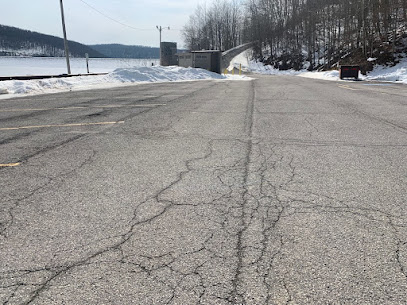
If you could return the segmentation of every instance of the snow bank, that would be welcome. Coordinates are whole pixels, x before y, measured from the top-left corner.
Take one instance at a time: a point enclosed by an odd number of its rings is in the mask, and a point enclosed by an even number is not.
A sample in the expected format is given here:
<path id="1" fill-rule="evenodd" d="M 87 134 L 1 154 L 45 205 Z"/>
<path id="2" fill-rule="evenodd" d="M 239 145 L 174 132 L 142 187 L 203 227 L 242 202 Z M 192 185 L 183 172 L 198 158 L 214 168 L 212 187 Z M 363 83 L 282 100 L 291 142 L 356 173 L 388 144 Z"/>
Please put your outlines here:
<path id="1" fill-rule="evenodd" d="M 291 70 L 281 71 L 272 67 L 272 66 L 262 64 L 264 63 L 254 61 L 250 59 L 252 55 L 252 50 L 250 49 L 240 54 L 233 59 L 232 60 L 229 67 L 227 69 L 230 71 L 234 69 L 239 69 L 240 65 L 242 66 L 242 71 L 268 75 L 297 75 L 302 72 Z"/>
<path id="2" fill-rule="evenodd" d="M 393 67 L 383 66 L 376 65 L 373 70 L 365 76 L 361 74 L 359 76 L 360 80 L 373 81 L 380 81 L 400 83 L 407 84 L 407 59 L 403 59 L 400 63 Z M 299 74 L 298 76 L 310 78 L 338 81 L 340 80 L 339 75 L 339 71 L 333 70 L 334 71 L 318 72 L 304 72 Z"/>
<path id="3" fill-rule="evenodd" d="M 264 65 L 263 63 L 253 61 L 249 61 L 249 66 L 250 70 L 256 73 L 268 75 L 297 75 L 301 73 L 301 71 L 289 70 L 280 70 L 276 69 L 272 66 L 268 65 Z"/>
<path id="4" fill-rule="evenodd" d="M 318 79 L 327 80 L 337 81 L 340 80 L 339 75 L 339 71 L 335 70 L 331 70 L 333 71 L 318 72 L 314 71 L 315 72 L 303 71 L 298 74 L 298 76 L 302 77 Z"/>
<path id="5" fill-rule="evenodd" d="M 335 70 L 322 72 L 315 72 L 317 71 L 310 72 L 306 70 L 298 71 L 291 70 L 281 71 L 270 66 L 264 65 L 263 63 L 250 60 L 252 50 L 247 50 L 234 58 L 229 66 L 228 70 L 232 70 L 234 68 L 239 68 L 240 63 L 242 66 L 242 70 L 244 71 L 261 74 L 272 75 L 294 75 L 302 77 L 335 81 L 340 81 L 339 75 L 339 71 Z M 393 67 L 375 66 L 373 71 L 366 76 L 360 74 L 360 79 L 365 80 L 369 80 L 393 82 L 407 84 L 407 58 L 403 58 L 400 63 Z M 367 59 L 370 61 L 375 60 L 372 58 Z"/>
<path id="6" fill-rule="evenodd" d="M 149 67 L 129 68 L 125 68 L 117 69 L 108 75 L 107 78 L 109 81 L 132 82 L 160 82 L 188 80 L 218 79 L 225 79 L 225 77 L 219 74 L 215 73 L 202 69 L 186 68 L 174 66 L 168 67 L 156 66 L 158 67 Z"/>
<path id="7" fill-rule="evenodd" d="M 394 82 L 400 83 L 407 84 L 407 58 L 405 58 L 399 63 L 393 67 L 375 66 L 374 70 L 367 75 L 366 79 L 371 80 Z"/>
<path id="8" fill-rule="evenodd" d="M 234 68 L 239 69 L 241 64 L 242 67 L 242 71 L 249 72 L 253 71 L 252 70 L 250 67 L 250 59 L 252 55 L 252 50 L 250 49 L 243 52 L 237 56 L 232 59 L 228 68 L 227 69 L 228 71 L 232 71 Z"/>
<path id="9" fill-rule="evenodd" d="M 253 50 L 249 49 L 235 57 L 231 62 L 229 67 L 227 69 L 230 71 L 234 69 L 234 68 L 239 69 L 240 65 L 242 65 L 242 71 L 255 73 L 269 75 L 296 75 L 302 72 L 292 70 L 282 71 L 275 69 L 271 66 L 262 64 L 264 63 L 254 61 L 250 59 L 252 55 L 252 51 Z"/>
<path id="10" fill-rule="evenodd" d="M 203 69 L 176 67 L 177 66 L 167 67 L 155 66 L 152 67 L 119 68 L 106 75 L 92 76 L 82 76 L 76 77 L 21 81 L 17 80 L 11 81 L 4 81 L 0 82 L 0 91 L 7 90 L 9 94 L 15 95 L 22 94 L 31 94 L 52 93 L 73 90 L 79 90 L 111 87 L 135 83 L 169 82 L 176 81 L 209 80 L 223 80 L 227 79 L 234 80 L 250 80 L 250 78 L 243 76 L 230 76 L 220 75 Z"/>

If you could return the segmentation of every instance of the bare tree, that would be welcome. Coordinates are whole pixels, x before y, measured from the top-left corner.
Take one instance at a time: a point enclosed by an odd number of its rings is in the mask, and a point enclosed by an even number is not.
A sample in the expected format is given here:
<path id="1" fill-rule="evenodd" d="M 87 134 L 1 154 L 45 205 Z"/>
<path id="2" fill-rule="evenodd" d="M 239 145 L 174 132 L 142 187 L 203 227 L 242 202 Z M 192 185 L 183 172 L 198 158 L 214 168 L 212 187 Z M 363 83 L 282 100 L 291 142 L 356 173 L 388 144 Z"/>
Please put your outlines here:
<path id="1" fill-rule="evenodd" d="M 190 20 L 184 28 L 183 31 L 183 37 L 188 48 L 192 50 L 207 49 L 227 50 L 241 44 L 243 31 L 243 19 L 242 8 L 236 0 L 222 0 L 212 4 L 207 10 L 206 7 L 198 6 L 194 14 L 190 16 Z"/>
<path id="2" fill-rule="evenodd" d="M 225 50 L 233 47 L 243 42 L 255 42 L 254 53 L 257 58 L 275 66 L 279 68 L 303 68 L 305 61 L 310 69 L 328 68 L 345 59 L 351 55 L 355 57 L 366 58 L 381 50 L 395 52 L 397 38 L 402 28 L 407 28 L 407 0 L 250 0 L 246 0 L 243 6 L 238 5 L 237 0 L 220 0 L 213 4 L 207 9 L 200 6 L 185 27 L 183 33 L 187 47 L 194 50 L 202 48 Z"/>

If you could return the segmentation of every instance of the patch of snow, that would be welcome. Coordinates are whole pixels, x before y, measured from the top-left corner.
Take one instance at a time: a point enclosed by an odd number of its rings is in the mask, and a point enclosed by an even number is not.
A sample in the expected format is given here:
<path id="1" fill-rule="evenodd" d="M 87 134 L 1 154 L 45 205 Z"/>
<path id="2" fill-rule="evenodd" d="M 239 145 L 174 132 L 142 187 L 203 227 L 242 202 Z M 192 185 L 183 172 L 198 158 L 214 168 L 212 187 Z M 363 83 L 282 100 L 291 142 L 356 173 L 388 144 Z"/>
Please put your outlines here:
<path id="1" fill-rule="evenodd" d="M 379 66 L 375 66 L 372 72 L 368 73 L 366 79 L 371 80 L 381 81 L 394 82 L 400 83 L 407 84 L 407 58 L 405 58 L 399 63 L 393 67 Z"/>
<path id="2" fill-rule="evenodd" d="M 317 72 L 312 72 L 306 71 L 308 72 L 302 72 L 297 75 L 301 77 L 302 77 L 318 79 L 327 80 L 339 81 L 339 71 L 335 70 L 331 70 L 333 71 Z"/>
<path id="3" fill-rule="evenodd" d="M 282 70 L 276 69 L 272 66 L 268 65 L 264 65 L 264 64 L 260 62 L 250 61 L 249 65 L 250 69 L 252 72 L 266 75 L 297 75 L 302 72 L 301 71 L 289 70 Z"/>
<path id="4" fill-rule="evenodd" d="M 242 71 L 247 72 L 270 75 L 275 75 L 279 74 L 286 75 L 296 75 L 302 72 L 291 70 L 281 71 L 269 65 L 264 65 L 263 63 L 252 60 L 252 49 L 248 49 L 234 58 L 232 60 L 229 67 L 227 69 L 230 71 L 234 69 L 234 68 L 239 69 L 240 65 L 242 65 Z"/>
<path id="5" fill-rule="evenodd" d="M 145 83 L 160 82 L 211 80 L 251 80 L 251 78 L 244 76 L 225 76 L 202 69 L 192 68 L 186 68 L 175 66 L 167 67 L 156 66 L 152 67 L 144 67 L 122 68 L 117 69 L 106 75 L 55 78 L 39 80 L 13 80 L 0 82 L 0 90 L 6 90 L 10 93 L 7 97 L 11 97 L 21 94 L 36 94 L 51 93 L 75 90 L 81 90 L 101 88 L 106 88 L 124 85 Z"/>
<path id="6" fill-rule="evenodd" d="M 370 57 L 366 60 L 369 62 L 372 62 L 377 60 L 377 58 L 374 58 Z"/>
<path id="7" fill-rule="evenodd" d="M 242 66 L 242 71 L 250 71 L 249 63 L 252 55 L 252 50 L 250 49 L 243 52 L 232 59 L 228 68 L 227 67 L 228 71 L 230 71 L 234 69 L 234 68 L 239 69 L 241 64 Z"/>

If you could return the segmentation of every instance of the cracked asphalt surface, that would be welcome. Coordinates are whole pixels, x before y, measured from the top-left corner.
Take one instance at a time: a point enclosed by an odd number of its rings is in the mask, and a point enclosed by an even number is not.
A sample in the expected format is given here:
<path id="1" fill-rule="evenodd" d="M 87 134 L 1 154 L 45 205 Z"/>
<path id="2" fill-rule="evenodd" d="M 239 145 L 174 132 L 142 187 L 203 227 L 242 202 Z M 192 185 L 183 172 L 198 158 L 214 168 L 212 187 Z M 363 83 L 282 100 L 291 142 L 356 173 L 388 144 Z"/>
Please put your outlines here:
<path id="1" fill-rule="evenodd" d="M 0 303 L 5 304 L 291 304 L 407 304 L 407 86 L 358 82 L 330 82 L 285 76 L 257 76 L 255 81 L 207 81 L 138 85 L 102 90 L 75 92 L 0 100 L 0 164 L 20 164 L 0 167 Z"/>

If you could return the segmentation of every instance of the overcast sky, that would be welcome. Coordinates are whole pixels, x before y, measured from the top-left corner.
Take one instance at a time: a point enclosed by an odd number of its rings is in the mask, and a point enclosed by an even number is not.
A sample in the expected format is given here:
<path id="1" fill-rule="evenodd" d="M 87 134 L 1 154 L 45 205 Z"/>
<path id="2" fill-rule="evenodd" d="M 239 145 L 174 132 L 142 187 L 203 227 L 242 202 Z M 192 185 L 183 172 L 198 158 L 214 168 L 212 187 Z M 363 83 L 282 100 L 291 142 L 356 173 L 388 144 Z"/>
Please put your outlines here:
<path id="1" fill-rule="evenodd" d="M 87 44 L 110 43 L 118 43 L 132 45 L 159 46 L 159 33 L 155 25 L 170 26 L 170 30 L 163 30 L 163 41 L 174 41 L 178 43 L 178 47 L 182 47 L 183 43 L 180 31 L 187 22 L 189 17 L 194 11 L 199 2 L 203 4 L 204 0 L 82 0 L 104 14 L 126 25 L 145 30 L 135 30 L 116 23 L 92 9 L 80 0 L 63 0 L 67 30 L 68 39 Z M 62 31 L 60 9 L 60 0 L 16 0 L 10 1 L 0 0 L 2 4 L 0 11 L 0 24 L 17 27 L 60 37 L 63 37 Z"/>

